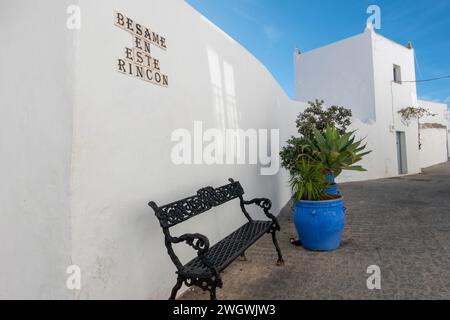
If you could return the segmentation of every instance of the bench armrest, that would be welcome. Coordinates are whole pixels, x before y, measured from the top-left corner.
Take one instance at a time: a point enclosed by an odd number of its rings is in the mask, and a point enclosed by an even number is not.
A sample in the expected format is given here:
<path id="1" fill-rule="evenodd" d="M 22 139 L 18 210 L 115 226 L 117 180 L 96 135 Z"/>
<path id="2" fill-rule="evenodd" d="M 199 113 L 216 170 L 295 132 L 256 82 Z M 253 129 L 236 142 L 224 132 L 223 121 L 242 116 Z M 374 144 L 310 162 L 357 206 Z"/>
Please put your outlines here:
<path id="1" fill-rule="evenodd" d="M 206 236 L 196 233 L 198 234 L 186 234 L 179 237 L 171 237 L 171 242 L 175 244 L 185 242 L 192 247 L 198 252 L 198 256 L 204 265 L 211 270 L 221 284 L 220 276 L 218 272 L 212 263 L 207 259 L 206 254 L 208 252 L 210 245 L 208 238 Z"/>
<path id="2" fill-rule="evenodd" d="M 186 234 L 179 237 L 171 237 L 171 242 L 175 244 L 185 242 L 197 251 L 199 257 L 203 257 L 206 254 L 209 249 L 210 245 L 208 238 L 206 236 L 199 234 Z"/>
<path id="3" fill-rule="evenodd" d="M 274 228 L 279 231 L 280 230 L 280 226 L 277 219 L 274 215 L 269 212 L 272 207 L 272 201 L 266 198 L 258 198 L 248 201 L 243 200 L 245 201 L 241 202 L 245 205 L 256 205 L 261 208 L 263 209 L 264 213 L 268 218 L 272 220 L 274 224 Z"/>

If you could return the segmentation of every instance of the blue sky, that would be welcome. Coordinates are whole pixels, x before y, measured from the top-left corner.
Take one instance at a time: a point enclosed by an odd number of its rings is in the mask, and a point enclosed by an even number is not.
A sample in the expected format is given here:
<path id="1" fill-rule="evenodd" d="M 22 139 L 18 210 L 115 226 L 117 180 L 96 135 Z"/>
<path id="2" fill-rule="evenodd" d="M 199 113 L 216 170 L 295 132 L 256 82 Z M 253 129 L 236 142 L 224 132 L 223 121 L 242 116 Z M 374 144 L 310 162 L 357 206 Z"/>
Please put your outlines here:
<path id="1" fill-rule="evenodd" d="M 426 79 L 450 74 L 450 0 L 389 0 L 377 1 L 355 0 L 192 0 L 186 1 L 245 47 L 266 66 L 289 95 L 294 97 L 294 88 L 293 51 L 296 46 L 302 51 L 307 51 L 348 37 L 363 32 L 368 17 L 367 8 L 371 5 L 378 5 L 381 10 L 381 29 L 377 32 L 402 44 L 412 40 L 416 53 L 417 65 L 416 69 L 417 79 Z M 418 93 L 420 98 L 444 102 L 450 106 L 450 79 L 418 84 Z"/>

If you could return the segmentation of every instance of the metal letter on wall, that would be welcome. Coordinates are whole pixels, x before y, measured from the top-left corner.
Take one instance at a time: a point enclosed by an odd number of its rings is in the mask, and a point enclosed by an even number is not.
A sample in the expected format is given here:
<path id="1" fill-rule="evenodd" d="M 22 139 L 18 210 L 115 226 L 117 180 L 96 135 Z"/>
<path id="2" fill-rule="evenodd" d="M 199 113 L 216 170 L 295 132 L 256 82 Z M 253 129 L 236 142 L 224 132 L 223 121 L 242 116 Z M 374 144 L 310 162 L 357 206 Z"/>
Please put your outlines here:
<path id="1" fill-rule="evenodd" d="M 119 12 L 115 12 L 114 19 L 114 24 L 118 27 L 128 32 L 132 35 L 132 45 L 124 48 L 123 57 L 117 60 L 117 71 L 150 83 L 156 84 L 164 87 L 168 87 L 169 81 L 169 77 L 161 72 L 160 65 L 160 61 L 152 55 L 154 45 L 165 52 L 167 49 L 167 42 L 166 38 Z"/>

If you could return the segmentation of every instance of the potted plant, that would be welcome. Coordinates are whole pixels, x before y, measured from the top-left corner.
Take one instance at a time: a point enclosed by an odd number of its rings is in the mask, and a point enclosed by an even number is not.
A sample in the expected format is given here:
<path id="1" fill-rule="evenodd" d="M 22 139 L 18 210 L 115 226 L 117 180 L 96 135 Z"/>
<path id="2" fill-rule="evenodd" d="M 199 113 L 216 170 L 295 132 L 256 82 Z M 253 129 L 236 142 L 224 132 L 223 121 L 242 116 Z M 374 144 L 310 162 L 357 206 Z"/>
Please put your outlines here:
<path id="1" fill-rule="evenodd" d="M 351 118 L 352 114 L 351 110 L 343 107 L 337 106 L 324 107 L 324 100 L 317 100 L 308 102 L 309 106 L 297 116 L 296 125 L 299 136 L 290 138 L 280 152 L 280 157 L 282 161 L 282 166 L 285 168 L 293 175 L 297 165 L 302 158 L 311 157 L 311 148 L 304 147 L 309 145 L 311 140 L 314 140 L 315 132 L 318 131 L 322 133 L 329 127 L 334 127 L 341 136 L 347 132 L 347 127 L 351 125 Z M 337 187 L 333 185 L 335 177 L 332 172 L 324 173 L 332 184 L 330 187 L 332 189 Z"/>
<path id="2" fill-rule="evenodd" d="M 319 162 L 315 162 L 310 160 L 302 159 L 298 163 L 290 181 L 294 194 L 294 198 L 296 202 L 294 209 L 294 223 L 300 238 L 301 243 L 305 249 L 317 251 L 331 251 L 339 248 L 344 228 L 345 221 L 343 199 L 341 195 L 328 194 L 326 190 L 331 184 L 323 174 L 325 167 Z"/>
<path id="3" fill-rule="evenodd" d="M 366 145 L 362 145 L 362 140 L 355 141 L 354 132 L 341 134 L 333 127 L 327 127 L 323 134 L 315 129 L 313 139 L 307 139 L 305 144 L 301 147 L 302 153 L 298 156 L 299 160 L 291 172 L 291 184 L 294 195 L 294 222 L 301 242 L 293 241 L 294 244 L 302 244 L 306 249 L 320 251 L 330 251 L 339 248 L 345 223 L 343 198 L 337 190 L 337 186 L 333 181 L 343 170 L 366 171 L 363 167 L 354 164 L 360 160 L 371 151 L 364 152 Z"/>

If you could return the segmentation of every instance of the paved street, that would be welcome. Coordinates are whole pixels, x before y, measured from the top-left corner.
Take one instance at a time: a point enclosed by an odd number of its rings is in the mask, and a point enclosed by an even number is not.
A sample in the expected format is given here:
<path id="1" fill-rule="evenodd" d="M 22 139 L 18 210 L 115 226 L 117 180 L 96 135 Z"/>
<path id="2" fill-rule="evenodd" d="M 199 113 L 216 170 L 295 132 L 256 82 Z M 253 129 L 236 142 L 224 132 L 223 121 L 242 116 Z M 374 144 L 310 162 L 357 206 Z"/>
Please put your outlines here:
<path id="1" fill-rule="evenodd" d="M 223 274 L 224 288 L 218 290 L 218 299 L 397 299 L 450 299 L 450 163 L 425 170 L 421 175 L 364 182 L 343 184 L 339 187 L 346 199 L 347 213 L 347 223 L 342 246 L 338 251 L 327 253 L 310 252 L 291 245 L 288 240 L 295 234 L 290 207 L 286 207 L 280 215 L 282 231 L 279 235 L 280 245 L 287 263 L 282 267 L 275 266 L 276 255 L 270 236 L 265 236 L 247 252 L 248 262 L 235 261 Z M 371 265 L 378 265 L 381 269 L 381 290 L 368 290 L 366 286 L 366 268 Z M 197 289 L 184 294 L 183 299 L 209 299 L 209 295 Z"/>

